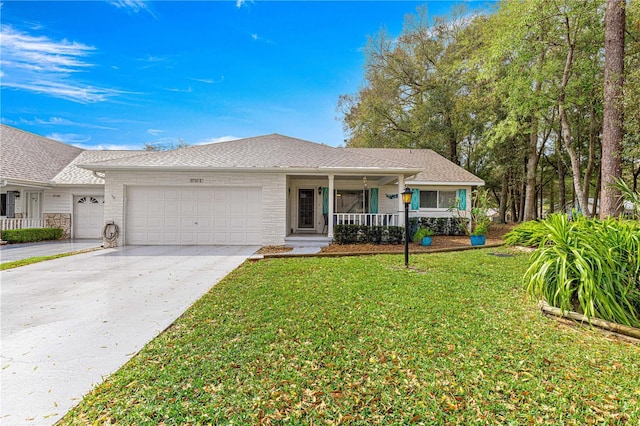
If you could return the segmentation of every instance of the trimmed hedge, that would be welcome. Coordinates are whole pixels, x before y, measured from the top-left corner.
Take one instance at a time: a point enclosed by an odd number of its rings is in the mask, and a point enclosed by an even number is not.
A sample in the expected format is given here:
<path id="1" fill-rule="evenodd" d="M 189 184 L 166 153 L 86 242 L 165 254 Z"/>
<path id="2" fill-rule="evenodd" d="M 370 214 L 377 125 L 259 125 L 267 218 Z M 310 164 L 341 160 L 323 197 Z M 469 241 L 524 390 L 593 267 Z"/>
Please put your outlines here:
<path id="1" fill-rule="evenodd" d="M 463 236 L 467 234 L 462 230 L 466 227 L 467 219 L 458 217 L 439 218 L 425 217 L 413 217 L 409 219 L 409 232 L 412 239 L 418 229 L 423 227 L 432 230 L 436 235 L 459 236 Z"/>
<path id="2" fill-rule="evenodd" d="M 56 228 L 24 228 L 24 229 L 2 230 L 2 239 L 10 243 L 16 243 L 35 242 L 49 240 L 56 240 L 61 238 L 63 233 L 62 229 Z"/>
<path id="3" fill-rule="evenodd" d="M 404 228 L 396 226 L 378 226 L 356 225 L 336 225 L 334 228 L 334 243 L 339 244 L 364 244 L 368 243 L 379 244 L 400 244 L 403 242 Z"/>

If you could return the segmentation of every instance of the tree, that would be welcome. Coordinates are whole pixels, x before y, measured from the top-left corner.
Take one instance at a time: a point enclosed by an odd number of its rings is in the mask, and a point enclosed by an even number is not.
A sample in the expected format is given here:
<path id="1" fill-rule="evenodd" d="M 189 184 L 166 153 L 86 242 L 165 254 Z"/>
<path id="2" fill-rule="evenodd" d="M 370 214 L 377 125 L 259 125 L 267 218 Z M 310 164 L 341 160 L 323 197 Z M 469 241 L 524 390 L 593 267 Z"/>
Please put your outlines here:
<path id="1" fill-rule="evenodd" d="M 602 161 L 601 198 L 600 217 L 617 216 L 621 213 L 620 190 L 614 186 L 615 181 L 622 178 L 622 154 L 624 108 L 623 99 L 624 75 L 625 31 L 626 18 L 625 13 L 626 0 L 607 0 L 605 15 L 605 56 L 604 71 L 605 75 L 604 88 L 604 108 L 602 142 Z"/>
<path id="2" fill-rule="evenodd" d="M 176 149 L 183 148 L 190 146 L 184 139 L 178 138 L 176 142 L 171 140 L 167 142 L 145 142 L 142 148 L 146 151 L 163 151 Z"/>

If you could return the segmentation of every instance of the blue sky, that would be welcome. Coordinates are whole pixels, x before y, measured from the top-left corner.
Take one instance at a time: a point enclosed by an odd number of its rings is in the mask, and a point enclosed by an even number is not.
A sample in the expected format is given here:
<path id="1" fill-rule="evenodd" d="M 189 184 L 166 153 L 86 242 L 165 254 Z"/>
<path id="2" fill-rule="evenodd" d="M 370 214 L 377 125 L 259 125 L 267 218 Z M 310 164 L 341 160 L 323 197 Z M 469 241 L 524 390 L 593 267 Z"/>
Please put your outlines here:
<path id="1" fill-rule="evenodd" d="M 277 133 L 335 146 L 342 144 L 345 138 L 336 108 L 339 95 L 356 93 L 363 80 L 364 47 L 368 37 L 376 34 L 383 28 L 394 36 L 401 32 L 405 14 L 415 13 L 417 7 L 426 3 L 430 15 L 447 15 L 456 2 L 444 1 L 351 1 L 202 1 L 188 2 L 120 0 L 116 1 L 4 1 L 1 5 L 1 103 L 2 123 L 84 148 L 107 149 L 140 149 L 144 143 L 176 143 L 179 139 L 195 144 Z M 485 2 L 463 2 L 481 8 Z"/>

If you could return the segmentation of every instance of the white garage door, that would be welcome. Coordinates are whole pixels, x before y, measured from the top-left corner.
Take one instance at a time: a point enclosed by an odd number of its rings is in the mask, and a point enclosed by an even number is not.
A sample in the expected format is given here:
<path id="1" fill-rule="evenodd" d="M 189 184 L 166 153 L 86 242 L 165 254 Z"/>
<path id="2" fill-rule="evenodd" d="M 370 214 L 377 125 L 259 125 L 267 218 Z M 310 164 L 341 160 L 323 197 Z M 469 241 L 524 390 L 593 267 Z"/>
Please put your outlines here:
<path id="1" fill-rule="evenodd" d="M 101 238 L 102 230 L 102 226 L 104 218 L 104 197 L 100 196 L 95 196 L 88 195 L 84 196 L 74 196 L 74 238 Z"/>
<path id="2" fill-rule="evenodd" d="M 126 214 L 126 243 L 130 245 L 259 245 L 261 241 L 262 215 L 262 193 L 260 188 L 232 187 L 129 187 L 127 191 Z"/>

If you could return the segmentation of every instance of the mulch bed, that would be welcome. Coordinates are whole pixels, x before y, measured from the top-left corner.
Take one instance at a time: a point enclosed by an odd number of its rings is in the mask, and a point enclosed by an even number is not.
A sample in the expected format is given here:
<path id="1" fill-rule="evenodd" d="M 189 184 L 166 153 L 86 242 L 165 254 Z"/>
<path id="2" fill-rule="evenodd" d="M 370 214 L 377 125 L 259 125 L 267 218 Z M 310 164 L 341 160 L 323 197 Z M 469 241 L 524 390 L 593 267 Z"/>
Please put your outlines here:
<path id="1" fill-rule="evenodd" d="M 361 244 L 332 244 L 327 247 L 322 248 L 321 253 L 378 253 L 382 252 L 395 253 L 402 253 L 404 250 L 404 244 L 395 245 Z M 468 236 L 434 236 L 432 245 L 426 247 L 416 243 L 411 242 L 409 245 L 410 252 L 414 253 L 431 251 L 435 249 L 450 249 L 466 247 L 470 247 L 470 241 Z M 502 244 L 504 235 L 516 226 L 516 224 L 493 224 L 487 236 L 486 245 Z M 293 249 L 280 246 L 264 246 L 258 252 L 258 254 L 264 254 L 285 253 Z"/>

